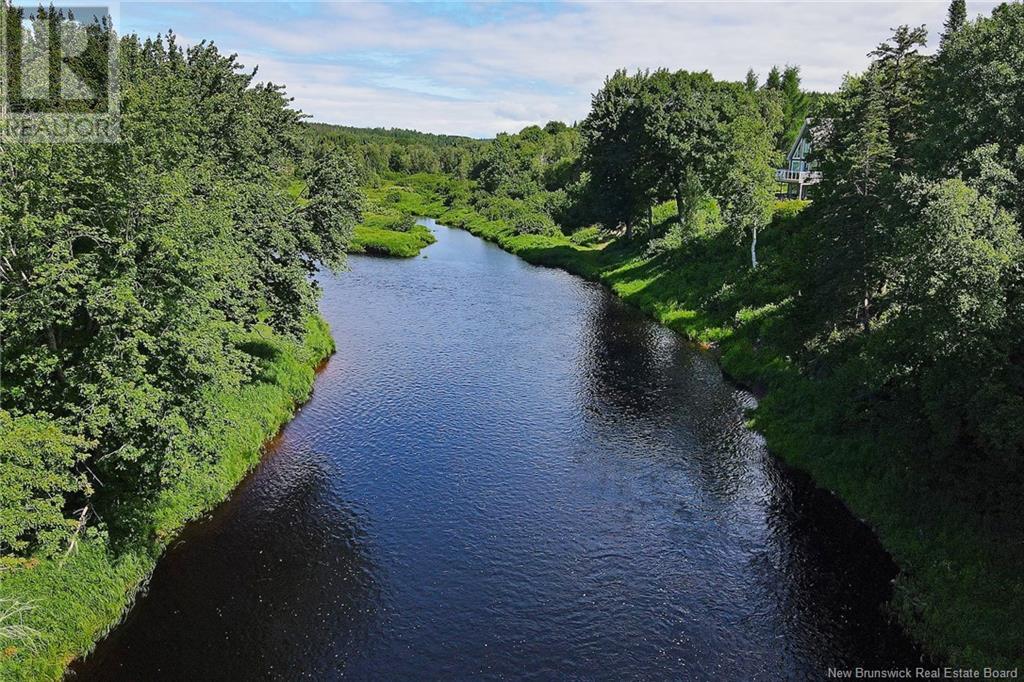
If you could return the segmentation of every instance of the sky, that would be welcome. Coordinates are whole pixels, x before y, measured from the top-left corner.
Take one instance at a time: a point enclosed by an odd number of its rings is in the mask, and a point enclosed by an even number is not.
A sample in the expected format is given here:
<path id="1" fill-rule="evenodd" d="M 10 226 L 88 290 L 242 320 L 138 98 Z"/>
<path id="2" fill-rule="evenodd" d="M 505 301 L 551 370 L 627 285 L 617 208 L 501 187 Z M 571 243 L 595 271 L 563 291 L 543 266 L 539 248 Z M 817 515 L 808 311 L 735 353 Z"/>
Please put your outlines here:
<path id="1" fill-rule="evenodd" d="M 296 106 L 317 121 L 358 126 L 401 127 L 429 132 L 487 137 L 551 120 L 576 121 L 586 116 L 591 96 L 614 69 L 708 69 L 719 79 L 741 80 L 751 66 L 763 78 L 772 65 L 799 64 L 806 89 L 836 90 L 845 74 L 859 72 L 868 64 L 867 54 L 899 24 L 927 24 L 936 45 L 948 2 L 795 2 L 590 2 L 586 3 L 352 2 L 120 2 L 120 31 L 150 36 L 173 29 L 185 44 L 212 39 L 223 52 L 235 52 L 247 67 L 259 65 L 258 78 L 285 85 Z M 968 2 L 969 16 L 990 12 L 993 2 Z"/>

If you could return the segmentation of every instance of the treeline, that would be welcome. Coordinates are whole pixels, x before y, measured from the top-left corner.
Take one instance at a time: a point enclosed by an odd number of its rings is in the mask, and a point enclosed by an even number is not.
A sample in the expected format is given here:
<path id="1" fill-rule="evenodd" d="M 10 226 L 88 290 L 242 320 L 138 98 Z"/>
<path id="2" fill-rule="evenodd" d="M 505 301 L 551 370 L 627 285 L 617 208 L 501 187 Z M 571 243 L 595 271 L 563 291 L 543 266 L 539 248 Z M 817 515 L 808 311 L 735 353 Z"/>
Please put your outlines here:
<path id="1" fill-rule="evenodd" d="M 307 134 L 315 138 L 329 140 L 337 146 L 348 151 L 359 169 L 364 183 L 372 185 L 388 174 L 442 173 L 464 179 L 489 141 L 460 136 L 441 135 L 394 128 L 361 128 L 319 123 L 306 123 Z"/>
<path id="2" fill-rule="evenodd" d="M 817 95 L 802 91 L 797 67 L 788 67 L 783 71 L 774 68 L 762 86 L 751 71 L 745 83 L 717 81 L 708 72 L 615 72 L 593 98 L 590 114 L 580 125 L 571 127 L 558 122 L 528 127 L 516 135 L 499 135 L 472 167 L 469 175 L 479 190 L 474 203 L 487 217 L 510 220 L 524 233 L 556 232 L 555 223 L 570 231 L 597 225 L 606 232 L 632 237 L 636 224 L 652 227 L 655 206 L 674 200 L 680 226 L 674 233 L 709 222 L 748 235 L 755 246 L 757 231 L 770 221 L 777 191 L 775 172 L 803 124 Z"/>
<path id="3" fill-rule="evenodd" d="M 800 294 L 792 300 L 787 347 L 810 372 L 840 378 L 850 405 L 867 425 L 899 433 L 915 469 L 947 496 L 963 499 L 1001 525 L 1008 522 L 1020 529 L 1016 507 L 1022 484 L 1024 444 L 1024 318 L 1021 314 L 1024 301 L 1024 187 L 1024 4 L 1001 4 L 989 17 L 967 22 L 964 0 L 953 1 L 935 56 L 922 55 L 927 38 L 925 27 L 901 27 L 872 53 L 873 63 L 865 73 L 847 78 L 838 94 L 826 98 L 817 117 L 817 159 L 825 179 L 784 259 Z"/>
<path id="4" fill-rule="evenodd" d="M 0 149 L 0 248 L 0 333 L 3 339 L 3 380 L 0 389 L 0 574 L 67 551 L 84 535 L 109 537 L 112 547 L 150 529 L 152 505 L 163 491 L 207 468 L 226 445 L 208 438 L 223 421 L 222 396 L 263 378 L 274 339 L 301 339 L 317 307 L 317 287 L 311 277 L 319 266 L 340 267 L 359 208 L 358 174 L 352 161 L 334 145 L 310 139 L 280 86 L 256 83 L 253 72 L 207 42 L 182 50 L 173 35 L 147 39 L 109 36 L 118 43 L 121 119 L 119 144 L 4 144 Z"/>

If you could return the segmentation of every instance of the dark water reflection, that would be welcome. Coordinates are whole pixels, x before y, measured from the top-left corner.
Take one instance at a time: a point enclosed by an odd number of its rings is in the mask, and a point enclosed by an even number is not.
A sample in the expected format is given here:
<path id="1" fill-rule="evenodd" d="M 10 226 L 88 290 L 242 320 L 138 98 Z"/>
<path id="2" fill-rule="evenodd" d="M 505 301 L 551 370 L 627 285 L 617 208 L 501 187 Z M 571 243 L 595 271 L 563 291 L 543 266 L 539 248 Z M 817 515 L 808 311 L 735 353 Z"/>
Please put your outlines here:
<path id="1" fill-rule="evenodd" d="M 743 411 L 754 399 L 724 382 L 714 363 L 599 288 L 557 271 L 534 268 L 467 234 L 437 226 L 438 241 L 421 260 L 353 259 L 353 272 L 324 281 L 324 308 L 340 348 L 318 381 L 314 398 L 286 430 L 274 453 L 215 515 L 191 528 L 161 562 L 149 589 L 125 622 L 76 671 L 79 679 L 473 679 L 482 678 L 593 679 L 794 679 L 823 677 L 828 666 L 910 664 L 918 655 L 881 612 L 894 569 L 870 534 L 831 498 L 773 460 L 757 435 L 743 428 Z"/>

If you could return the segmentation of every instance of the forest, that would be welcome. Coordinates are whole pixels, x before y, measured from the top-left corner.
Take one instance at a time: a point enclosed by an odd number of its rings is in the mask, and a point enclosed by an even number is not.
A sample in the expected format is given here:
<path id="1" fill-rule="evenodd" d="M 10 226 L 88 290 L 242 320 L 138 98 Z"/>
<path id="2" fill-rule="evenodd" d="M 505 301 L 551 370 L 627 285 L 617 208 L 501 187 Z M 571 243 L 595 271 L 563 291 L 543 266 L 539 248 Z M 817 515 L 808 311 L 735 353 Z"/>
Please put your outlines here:
<path id="1" fill-rule="evenodd" d="M 894 616 L 938 659 L 967 664 L 1024 661 L 1019 622 L 1024 612 L 1024 528 L 1019 511 L 1024 459 L 1024 3 L 1008 3 L 970 21 L 963 0 L 955 0 L 930 52 L 926 27 L 899 26 L 870 53 L 871 65 L 830 94 L 805 91 L 796 65 L 733 82 L 690 70 L 618 71 L 606 78 L 583 121 L 532 126 L 491 140 L 308 123 L 279 86 L 259 83 L 254 72 L 206 42 L 184 49 L 174 37 L 118 37 L 122 143 L 114 145 L 7 145 L 0 147 L 0 278 L 3 379 L 0 393 L 0 669 L 19 679 L 54 678 L 115 621 L 180 525 L 210 509 L 258 459 L 259 449 L 310 391 L 314 367 L 334 346 L 317 313 L 317 271 L 344 269 L 346 252 L 414 257 L 434 239 L 413 217 L 430 216 L 477 234 L 534 263 L 564 268 L 599 282 L 718 356 L 726 372 L 764 397 L 750 419 L 778 455 L 833 491 L 873 527 L 902 570 L 891 604 Z M 825 178 L 807 201 L 781 198 L 775 173 L 806 120 L 813 134 L 813 161 Z"/>

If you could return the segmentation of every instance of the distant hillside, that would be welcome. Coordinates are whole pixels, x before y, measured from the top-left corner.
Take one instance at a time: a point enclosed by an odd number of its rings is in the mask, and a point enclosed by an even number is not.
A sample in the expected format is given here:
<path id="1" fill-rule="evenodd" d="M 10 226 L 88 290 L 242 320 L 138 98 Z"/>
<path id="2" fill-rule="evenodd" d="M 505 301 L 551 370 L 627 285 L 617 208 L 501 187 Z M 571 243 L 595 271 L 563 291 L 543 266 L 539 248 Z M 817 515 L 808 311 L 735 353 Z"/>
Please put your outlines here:
<path id="1" fill-rule="evenodd" d="M 447 146 L 471 146 L 477 143 L 485 143 L 487 140 L 462 136 L 434 134 L 399 128 L 364 128 L 332 124 L 311 122 L 306 124 L 314 135 L 340 139 L 350 144 L 375 143 L 395 143 L 403 145 L 421 144 L 434 147 Z"/>
<path id="2" fill-rule="evenodd" d="M 423 172 L 432 173 L 441 172 L 465 179 L 480 153 L 493 141 L 462 136 L 442 135 L 395 128 L 362 128 L 322 123 L 305 123 L 306 129 L 311 136 L 351 151 L 365 181 L 371 182 L 373 178 L 389 172 L 411 174 Z"/>

